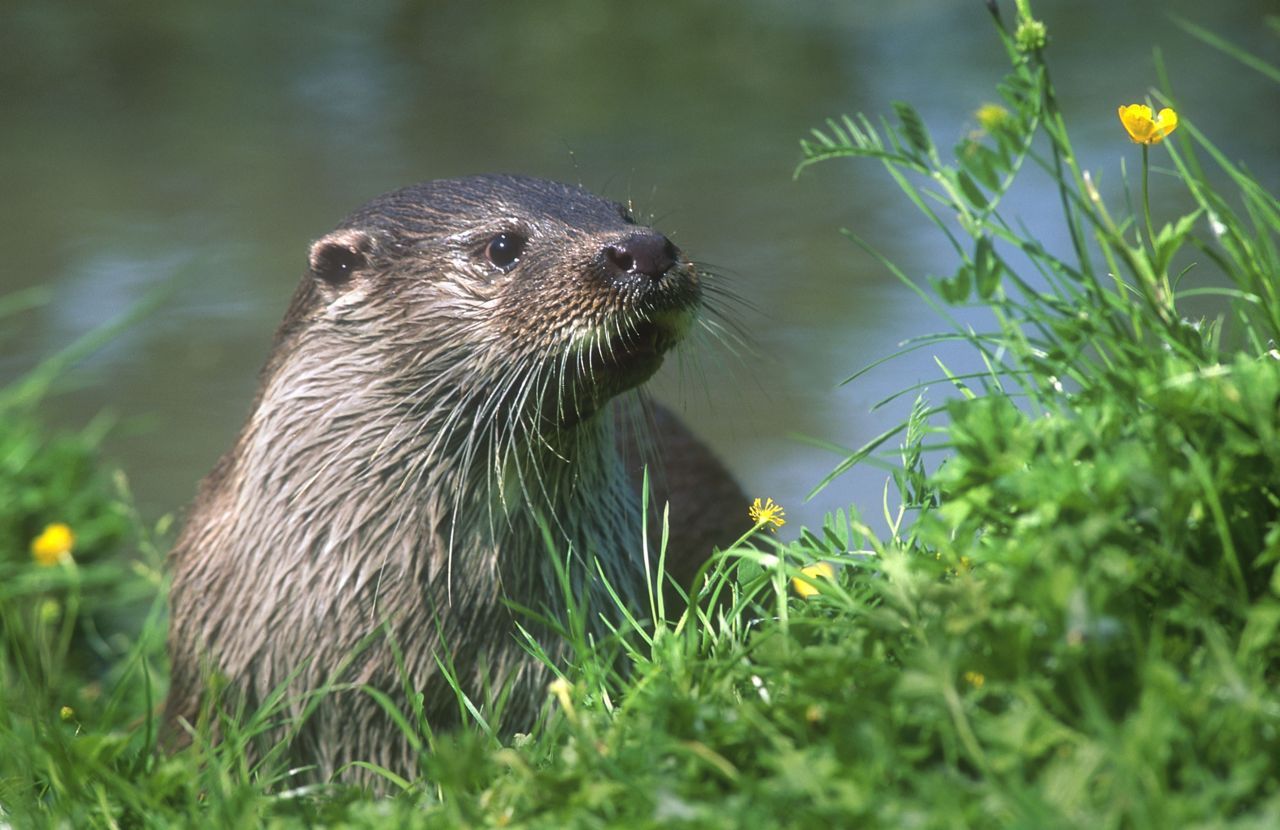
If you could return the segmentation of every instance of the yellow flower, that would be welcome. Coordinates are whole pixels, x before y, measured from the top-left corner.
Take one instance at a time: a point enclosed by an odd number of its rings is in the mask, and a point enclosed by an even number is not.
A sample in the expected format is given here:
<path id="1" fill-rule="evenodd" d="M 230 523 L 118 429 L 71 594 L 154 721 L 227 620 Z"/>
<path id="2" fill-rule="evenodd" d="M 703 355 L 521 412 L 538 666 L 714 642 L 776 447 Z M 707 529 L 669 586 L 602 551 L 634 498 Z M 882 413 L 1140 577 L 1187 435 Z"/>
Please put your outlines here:
<path id="1" fill-rule="evenodd" d="M 1143 104 L 1133 104 L 1119 107 L 1118 112 L 1120 120 L 1133 142 L 1141 144 L 1153 144 L 1161 141 L 1177 127 L 1178 119 L 1176 112 L 1169 108 L 1164 108 L 1153 118 L 1152 108 Z"/>
<path id="2" fill-rule="evenodd" d="M 75 718 L 75 712 L 72 707 L 63 705 L 60 709 L 59 714 L 62 721 L 69 722 Z"/>
<path id="3" fill-rule="evenodd" d="M 556 698 L 570 721 L 576 721 L 576 714 L 571 696 L 572 686 L 565 678 L 561 676 L 552 681 L 548 686 L 548 693 Z"/>
<path id="4" fill-rule="evenodd" d="M 985 676 L 980 672 L 970 670 L 964 673 L 963 678 L 969 684 L 976 689 L 981 689 L 985 683 Z"/>
<path id="5" fill-rule="evenodd" d="M 805 576 L 830 580 L 834 578 L 834 569 L 832 565 L 826 562 L 817 562 L 819 563 L 802 568 L 800 573 Z M 793 581 L 793 587 L 797 594 L 806 599 L 820 592 L 815 584 L 800 577 L 795 577 Z"/>
<path id="6" fill-rule="evenodd" d="M 75 543 L 75 536 L 70 527 L 62 523 L 55 523 L 47 526 L 44 530 L 31 544 L 31 553 L 37 564 L 43 567 L 52 566 L 70 558 L 71 553 Z"/>
<path id="7" fill-rule="evenodd" d="M 991 132 L 998 128 L 1008 121 L 1011 117 L 1009 110 L 999 104 L 987 102 L 983 104 L 975 111 L 974 116 L 985 132 Z"/>
<path id="8" fill-rule="evenodd" d="M 762 506 L 761 498 L 756 498 L 749 508 L 749 517 L 758 525 L 771 524 L 770 530 L 774 531 L 785 523 L 785 514 L 781 505 L 775 503 L 772 498 L 768 498 Z"/>

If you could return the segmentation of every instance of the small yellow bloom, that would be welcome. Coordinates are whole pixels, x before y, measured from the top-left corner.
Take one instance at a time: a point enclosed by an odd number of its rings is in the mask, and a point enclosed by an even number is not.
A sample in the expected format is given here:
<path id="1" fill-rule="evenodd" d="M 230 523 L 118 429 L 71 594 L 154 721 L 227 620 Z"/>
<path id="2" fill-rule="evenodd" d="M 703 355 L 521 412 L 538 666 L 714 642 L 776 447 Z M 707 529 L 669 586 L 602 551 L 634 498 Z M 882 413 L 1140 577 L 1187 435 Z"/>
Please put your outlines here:
<path id="1" fill-rule="evenodd" d="M 1000 104 L 988 102 L 983 104 L 975 111 L 974 116 L 982 128 L 989 133 L 995 130 L 1008 121 L 1011 117 L 1010 111 Z"/>
<path id="2" fill-rule="evenodd" d="M 761 498 L 756 498 L 749 508 L 749 517 L 758 525 L 772 524 L 769 530 L 774 531 L 785 523 L 785 514 L 781 505 L 775 503 L 772 498 L 768 498 L 762 506 Z"/>
<path id="3" fill-rule="evenodd" d="M 818 563 L 802 568 L 801 572 L 804 576 L 832 580 L 835 574 L 833 566 L 826 562 L 818 562 Z M 795 577 L 792 583 L 797 594 L 806 599 L 818 593 L 819 590 L 814 583 L 800 577 Z"/>
<path id="4" fill-rule="evenodd" d="M 1133 104 L 1119 107 L 1118 112 L 1120 120 L 1133 142 L 1141 144 L 1155 144 L 1161 141 L 1177 127 L 1178 119 L 1176 112 L 1169 108 L 1162 108 L 1154 118 L 1152 108 L 1143 104 Z"/>
<path id="5" fill-rule="evenodd" d="M 548 693 L 556 698 L 570 720 L 576 720 L 576 716 L 571 695 L 572 685 L 563 677 L 558 677 L 548 685 Z"/>
<path id="6" fill-rule="evenodd" d="M 981 689 L 985 683 L 985 676 L 980 672 L 970 670 L 964 673 L 963 679 L 975 689 Z"/>
<path id="7" fill-rule="evenodd" d="M 72 707 L 63 705 L 60 709 L 59 714 L 62 721 L 69 722 L 75 718 L 75 712 Z"/>
<path id="8" fill-rule="evenodd" d="M 43 567 L 52 566 L 70 558 L 71 553 L 75 543 L 75 536 L 70 527 L 62 523 L 55 523 L 47 526 L 44 530 L 31 544 L 31 553 L 37 564 Z"/>

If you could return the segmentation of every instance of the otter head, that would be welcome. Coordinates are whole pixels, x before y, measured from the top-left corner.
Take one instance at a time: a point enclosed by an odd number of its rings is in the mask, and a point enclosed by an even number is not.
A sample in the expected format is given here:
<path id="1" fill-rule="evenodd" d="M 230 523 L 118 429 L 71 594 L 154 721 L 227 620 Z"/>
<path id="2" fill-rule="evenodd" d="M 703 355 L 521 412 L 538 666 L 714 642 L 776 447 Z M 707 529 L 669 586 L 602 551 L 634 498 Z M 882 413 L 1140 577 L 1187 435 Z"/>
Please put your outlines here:
<path id="1" fill-rule="evenodd" d="M 322 339 L 337 362 L 360 356 L 361 366 L 346 365 L 343 371 L 377 374 L 379 383 L 394 382 L 405 399 L 423 408 L 464 409 L 472 427 L 482 427 L 489 418 L 516 419 L 538 435 L 572 427 L 596 414 L 610 398 L 647 380 L 690 326 L 702 296 L 695 268 L 665 235 L 635 222 L 624 207 L 568 185 L 523 177 L 487 176 L 425 183 L 381 196 L 358 210 L 310 249 L 310 267 L 280 337 Z"/>

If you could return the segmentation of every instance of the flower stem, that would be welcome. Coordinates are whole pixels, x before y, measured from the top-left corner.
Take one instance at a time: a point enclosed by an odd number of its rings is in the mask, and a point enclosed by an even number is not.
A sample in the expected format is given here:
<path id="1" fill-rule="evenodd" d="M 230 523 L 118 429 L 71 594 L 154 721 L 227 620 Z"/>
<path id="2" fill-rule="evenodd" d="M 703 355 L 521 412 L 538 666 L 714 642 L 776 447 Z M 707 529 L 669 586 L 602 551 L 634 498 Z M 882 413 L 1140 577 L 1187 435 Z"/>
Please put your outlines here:
<path id="1" fill-rule="evenodd" d="M 1149 177 L 1149 147 L 1145 142 L 1142 146 L 1142 200 L 1147 239 L 1147 246 L 1150 252 L 1151 278 L 1151 289 L 1154 293 L 1153 300 L 1162 319 L 1167 325 L 1173 321 L 1173 297 L 1172 288 L 1166 271 L 1162 268 L 1158 274 L 1155 269 L 1157 263 L 1157 249 L 1151 217 L 1148 183 Z"/>
<path id="2" fill-rule="evenodd" d="M 1154 257 L 1155 249 L 1155 243 L 1150 211 L 1148 184 L 1149 172 L 1149 145 L 1142 143 L 1142 199 L 1148 245 Z"/>

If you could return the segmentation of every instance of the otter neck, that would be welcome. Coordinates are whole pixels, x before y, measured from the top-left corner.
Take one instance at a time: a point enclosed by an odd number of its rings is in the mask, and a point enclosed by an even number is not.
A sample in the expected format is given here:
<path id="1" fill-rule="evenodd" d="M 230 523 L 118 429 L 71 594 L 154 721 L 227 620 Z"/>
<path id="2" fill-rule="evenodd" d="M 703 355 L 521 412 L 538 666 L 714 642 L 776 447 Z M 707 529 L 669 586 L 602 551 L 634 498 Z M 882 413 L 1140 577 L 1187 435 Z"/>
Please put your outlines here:
<path id="1" fill-rule="evenodd" d="M 278 365 L 239 441 L 241 460 L 235 512 L 240 538 L 268 550 L 272 544 L 306 552 L 311 560 L 337 567 L 347 588 L 362 589 L 401 581 L 433 586 L 426 594 L 445 597 L 454 606 L 499 604 L 504 597 L 537 610 L 565 604 L 553 557 L 569 555 L 574 591 L 591 590 L 596 567 L 590 563 L 595 553 L 610 553 L 600 557 L 606 577 L 624 597 L 639 588 L 642 521 L 616 448 L 612 403 L 571 427 L 526 435 L 510 425 L 495 428 L 482 417 L 481 403 L 458 395 L 456 381 L 437 386 L 455 390 L 450 400 L 432 401 L 428 390 L 416 404 L 391 373 L 370 376 L 365 363 L 358 382 L 352 382 L 364 357 L 353 355 L 349 361 L 298 359 Z M 275 537 L 262 546 L 262 528 L 270 527 Z M 378 588 L 368 591 L 376 615 Z M 279 521 L 281 516 L 299 517 L 302 521 Z M 281 577 L 281 586 L 300 583 Z M 246 550 L 248 556 L 270 555 Z"/>

